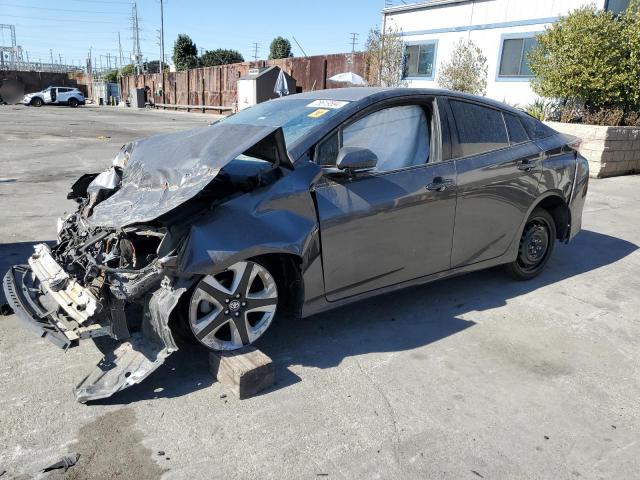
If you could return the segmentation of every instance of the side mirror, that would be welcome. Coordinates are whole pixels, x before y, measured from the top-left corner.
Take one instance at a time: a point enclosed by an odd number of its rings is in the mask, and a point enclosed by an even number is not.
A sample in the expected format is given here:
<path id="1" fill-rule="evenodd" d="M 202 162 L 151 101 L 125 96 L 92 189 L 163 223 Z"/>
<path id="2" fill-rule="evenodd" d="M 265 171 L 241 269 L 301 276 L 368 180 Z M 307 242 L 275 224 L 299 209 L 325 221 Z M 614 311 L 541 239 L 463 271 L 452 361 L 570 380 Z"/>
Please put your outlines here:
<path id="1" fill-rule="evenodd" d="M 375 153 L 368 149 L 357 147 L 342 147 L 338 153 L 336 167 L 340 170 L 345 170 L 351 173 L 357 171 L 370 170 L 374 168 L 377 164 L 378 159 Z"/>

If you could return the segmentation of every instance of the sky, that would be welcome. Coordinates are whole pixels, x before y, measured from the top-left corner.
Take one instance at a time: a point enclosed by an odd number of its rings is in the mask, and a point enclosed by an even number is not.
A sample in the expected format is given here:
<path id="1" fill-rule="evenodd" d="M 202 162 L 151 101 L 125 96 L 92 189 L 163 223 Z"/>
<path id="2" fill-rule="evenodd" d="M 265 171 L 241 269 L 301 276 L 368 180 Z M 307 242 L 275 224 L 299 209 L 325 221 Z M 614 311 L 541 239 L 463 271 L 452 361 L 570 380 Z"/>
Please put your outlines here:
<path id="1" fill-rule="evenodd" d="M 294 41 L 294 36 L 308 56 L 351 51 L 350 33 L 358 33 L 356 49 L 363 49 L 369 29 L 379 24 L 384 0 L 279 0 L 271 2 L 264 0 L 164 0 L 165 56 L 170 58 L 174 42 L 179 33 L 188 34 L 200 49 L 229 48 L 239 50 L 247 61 L 253 58 L 255 41 L 259 44 L 258 58 L 267 59 L 270 41 L 279 34 L 291 41 L 294 56 L 304 56 L 303 52 Z M 14 24 L 18 43 L 33 61 L 50 62 L 51 52 L 56 62 L 62 57 L 63 62 L 84 65 L 90 46 L 96 66 L 107 64 L 107 56 L 119 56 L 118 37 L 119 31 L 125 63 L 130 56 L 132 48 L 131 7 L 133 2 L 118 0 L 0 0 L 0 24 Z M 160 26 L 160 0 L 138 0 L 137 5 L 139 18 L 141 51 L 145 59 L 154 60 L 159 58 L 158 33 Z M 10 45 L 10 40 L 6 34 L 0 40 L 0 45 Z"/>

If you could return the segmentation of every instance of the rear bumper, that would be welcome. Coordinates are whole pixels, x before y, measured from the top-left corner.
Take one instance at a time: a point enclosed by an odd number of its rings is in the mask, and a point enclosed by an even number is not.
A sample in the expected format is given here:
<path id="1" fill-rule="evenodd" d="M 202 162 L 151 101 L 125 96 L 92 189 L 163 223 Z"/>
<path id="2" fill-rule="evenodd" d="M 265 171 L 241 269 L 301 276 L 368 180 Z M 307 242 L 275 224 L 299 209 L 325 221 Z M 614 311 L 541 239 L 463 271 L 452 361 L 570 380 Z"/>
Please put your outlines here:
<path id="1" fill-rule="evenodd" d="M 570 199 L 569 198 L 570 221 L 570 229 L 568 233 L 567 241 L 571 240 L 576 235 L 580 232 L 582 224 L 582 217 L 588 189 L 589 179 L 589 168 L 588 161 L 580 155 L 576 156 L 576 166 Z"/>

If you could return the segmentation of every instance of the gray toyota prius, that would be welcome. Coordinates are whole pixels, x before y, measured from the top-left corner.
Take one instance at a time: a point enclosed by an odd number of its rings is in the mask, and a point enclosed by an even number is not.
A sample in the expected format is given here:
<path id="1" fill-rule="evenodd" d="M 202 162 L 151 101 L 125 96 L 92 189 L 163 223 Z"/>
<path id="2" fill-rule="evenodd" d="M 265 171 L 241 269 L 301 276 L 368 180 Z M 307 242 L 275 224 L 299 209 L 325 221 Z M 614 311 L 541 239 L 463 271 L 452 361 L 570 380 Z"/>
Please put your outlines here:
<path id="1" fill-rule="evenodd" d="M 123 146 L 106 171 L 84 175 L 71 186 L 68 198 L 77 202 L 77 210 L 59 221 L 57 243 L 37 245 L 27 264 L 13 266 L 4 278 L 5 295 L 19 318 L 65 350 L 82 340 L 107 335 L 118 341 L 117 346 L 74 390 L 81 402 L 107 397 L 144 379 L 178 348 L 174 335 L 187 333 L 212 350 L 235 350 L 256 341 L 285 311 L 304 317 L 390 291 L 500 264 L 517 280 L 528 280 L 541 273 L 553 253 L 555 241 L 567 242 L 579 232 L 588 183 L 588 162 L 577 152 L 578 140 L 557 132 L 518 110 L 488 99 L 448 91 L 420 89 L 350 88 L 309 92 L 263 103 L 203 128 L 145 138 Z"/>

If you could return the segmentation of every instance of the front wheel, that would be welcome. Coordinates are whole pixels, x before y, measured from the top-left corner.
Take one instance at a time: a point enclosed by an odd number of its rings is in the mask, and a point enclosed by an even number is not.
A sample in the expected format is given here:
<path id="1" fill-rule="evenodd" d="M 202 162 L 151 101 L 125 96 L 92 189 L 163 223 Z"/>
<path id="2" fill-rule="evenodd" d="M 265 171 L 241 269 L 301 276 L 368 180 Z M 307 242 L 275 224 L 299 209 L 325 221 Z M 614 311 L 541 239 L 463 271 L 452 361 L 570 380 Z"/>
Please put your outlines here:
<path id="1" fill-rule="evenodd" d="M 37 97 L 36 97 L 31 100 L 30 104 L 35 107 L 40 107 L 43 105 L 43 101 L 41 98 Z"/>
<path id="2" fill-rule="evenodd" d="M 556 232 L 555 223 L 551 215 L 545 209 L 535 209 L 530 216 L 525 226 L 519 243 L 518 256 L 514 262 L 506 265 L 506 270 L 509 275 L 517 280 L 528 280 L 533 278 L 540 274 L 546 265 L 554 249 L 556 236 Z"/>
<path id="3" fill-rule="evenodd" d="M 75 108 L 78 107 L 79 103 L 79 101 L 75 98 L 70 98 L 68 102 L 68 104 L 71 108 Z"/>
<path id="4" fill-rule="evenodd" d="M 213 350 L 235 350 L 252 343 L 265 333 L 275 317 L 278 301 L 278 288 L 274 277 L 265 266 L 253 261 L 243 261 L 235 264 L 220 273 L 203 277 L 196 286 L 191 296 L 189 308 L 189 323 L 193 333 L 200 343 Z"/>

